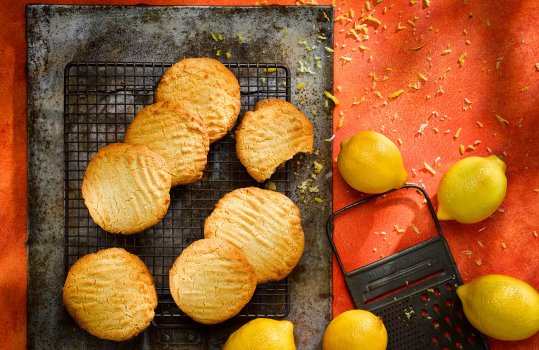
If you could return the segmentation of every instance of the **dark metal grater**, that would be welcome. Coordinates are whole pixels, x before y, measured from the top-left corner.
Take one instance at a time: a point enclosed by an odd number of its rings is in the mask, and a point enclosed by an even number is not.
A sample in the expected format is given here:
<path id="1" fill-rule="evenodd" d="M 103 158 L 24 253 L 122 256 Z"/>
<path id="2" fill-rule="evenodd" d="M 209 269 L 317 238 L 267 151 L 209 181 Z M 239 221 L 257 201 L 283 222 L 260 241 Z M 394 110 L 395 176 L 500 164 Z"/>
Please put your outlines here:
<path id="1" fill-rule="evenodd" d="M 462 310 L 462 305 L 456 293 L 456 287 L 462 284 L 462 280 L 442 231 L 431 202 L 425 189 L 415 184 L 405 184 L 401 189 L 391 190 L 384 193 L 373 195 L 351 204 L 333 213 L 327 221 L 326 231 L 338 264 L 343 274 L 347 288 L 356 307 L 368 310 L 382 318 L 388 333 L 388 350 L 465 349 L 475 350 L 488 349 L 485 337 L 468 322 Z M 333 221 L 336 216 L 367 202 L 396 191 L 410 188 L 418 190 L 424 196 L 437 230 L 437 236 L 352 271 L 346 272 L 333 238 Z"/>

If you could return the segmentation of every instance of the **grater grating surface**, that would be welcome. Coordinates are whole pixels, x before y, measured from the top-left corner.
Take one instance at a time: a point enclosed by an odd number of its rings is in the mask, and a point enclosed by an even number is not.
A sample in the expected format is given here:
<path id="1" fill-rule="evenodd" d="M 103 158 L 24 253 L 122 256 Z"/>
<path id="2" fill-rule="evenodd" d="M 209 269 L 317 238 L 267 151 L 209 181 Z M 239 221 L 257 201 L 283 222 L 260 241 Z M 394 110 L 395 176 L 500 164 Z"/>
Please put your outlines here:
<path id="1" fill-rule="evenodd" d="M 130 236 L 115 235 L 105 232 L 93 222 L 81 196 L 82 178 L 89 161 L 99 148 L 113 142 L 122 142 L 125 129 L 140 109 L 153 102 L 154 90 L 161 76 L 171 64 L 165 63 L 130 63 L 74 62 L 65 66 L 64 89 L 64 141 L 65 163 L 64 201 L 65 205 L 65 263 L 66 271 L 82 256 L 108 247 L 121 247 L 141 257 L 154 277 L 159 301 L 154 322 L 159 327 L 165 327 L 164 337 L 170 340 L 170 334 L 176 334 L 179 345 L 201 346 L 202 338 L 195 325 L 178 308 L 171 297 L 168 287 L 168 270 L 181 251 L 195 240 L 203 237 L 203 221 L 212 211 L 216 202 L 226 193 L 237 188 L 249 186 L 263 186 L 250 177 L 235 155 L 235 143 L 231 133 L 211 145 L 207 166 L 202 180 L 191 185 L 174 187 L 171 191 L 171 203 L 167 214 L 161 223 L 139 234 Z M 238 77 L 241 90 L 241 107 L 240 118 L 246 110 L 252 110 L 259 99 L 276 98 L 290 100 L 290 74 L 285 65 L 230 63 L 225 65 Z M 288 314 L 290 305 L 289 279 L 259 285 L 252 299 L 239 314 L 239 318 L 270 317 L 281 318 Z M 276 185 L 278 191 L 288 195 L 290 191 L 289 167 L 278 169 L 270 180 Z M 178 327 L 178 332 L 171 332 L 169 327 Z"/>
<path id="2" fill-rule="evenodd" d="M 368 310 L 381 317 L 388 332 L 388 350 L 459 349 L 481 350 L 489 348 L 482 334 L 475 329 L 465 318 L 460 300 L 456 293 L 456 287 L 462 284 L 462 280 L 436 217 L 432 204 L 425 190 L 418 185 L 407 184 L 400 190 L 415 189 L 424 196 L 437 231 L 436 236 L 374 262 L 351 271 L 347 272 L 340 257 L 333 238 L 333 220 L 337 216 L 360 205 L 399 190 L 394 190 L 371 196 L 349 205 L 333 213 L 328 220 L 326 230 L 338 264 L 343 274 L 347 288 L 356 307 Z"/>

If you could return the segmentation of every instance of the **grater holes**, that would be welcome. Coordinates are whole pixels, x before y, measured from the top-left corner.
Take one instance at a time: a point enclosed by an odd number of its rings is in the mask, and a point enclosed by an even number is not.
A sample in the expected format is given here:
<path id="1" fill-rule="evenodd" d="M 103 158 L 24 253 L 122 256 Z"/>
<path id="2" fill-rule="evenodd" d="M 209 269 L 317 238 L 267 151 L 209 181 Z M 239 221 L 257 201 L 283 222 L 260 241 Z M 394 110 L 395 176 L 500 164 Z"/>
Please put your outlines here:
<path id="1" fill-rule="evenodd" d="M 444 318 L 445 323 L 446 323 L 450 326 L 452 325 L 452 321 L 450 316 L 446 315 Z"/>
<path id="2" fill-rule="evenodd" d="M 438 304 L 434 304 L 432 307 L 433 311 L 436 313 L 440 313 L 440 306 Z"/>

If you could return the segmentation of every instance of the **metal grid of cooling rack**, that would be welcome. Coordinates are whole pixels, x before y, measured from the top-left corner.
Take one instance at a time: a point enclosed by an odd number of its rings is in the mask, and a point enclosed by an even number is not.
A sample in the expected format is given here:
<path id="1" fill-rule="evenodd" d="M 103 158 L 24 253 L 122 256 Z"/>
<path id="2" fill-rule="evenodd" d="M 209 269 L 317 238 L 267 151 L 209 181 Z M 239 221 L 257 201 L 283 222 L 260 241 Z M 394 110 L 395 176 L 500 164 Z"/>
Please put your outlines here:
<path id="1" fill-rule="evenodd" d="M 178 326 L 189 324 L 190 320 L 176 306 L 169 292 L 168 283 L 168 271 L 175 259 L 186 246 L 203 236 L 203 221 L 211 212 L 218 199 L 233 189 L 249 186 L 261 186 L 250 177 L 235 155 L 233 132 L 211 145 L 207 166 L 201 181 L 187 186 L 177 186 L 171 190 L 171 203 L 167 214 L 161 223 L 139 234 L 128 236 L 116 235 L 105 232 L 93 222 L 81 196 L 82 179 L 89 160 L 101 147 L 114 142 L 122 142 L 125 130 L 138 111 L 153 102 L 155 88 L 164 72 L 170 67 L 170 63 L 125 63 L 73 62 L 65 67 L 64 87 L 65 217 L 65 261 L 66 271 L 83 255 L 111 247 L 121 247 L 139 256 L 146 264 L 154 277 L 159 301 L 156 311 L 155 324 L 159 326 Z M 255 64 L 231 63 L 226 65 L 238 78 L 241 90 L 241 117 L 246 110 L 252 110 L 259 99 L 276 98 L 290 101 L 290 76 L 287 67 L 275 64 Z M 288 313 L 290 304 L 289 279 L 281 281 L 259 285 L 252 299 L 237 317 L 285 317 Z M 290 194 L 289 167 L 279 168 L 269 181 L 275 184 L 279 192 Z"/>

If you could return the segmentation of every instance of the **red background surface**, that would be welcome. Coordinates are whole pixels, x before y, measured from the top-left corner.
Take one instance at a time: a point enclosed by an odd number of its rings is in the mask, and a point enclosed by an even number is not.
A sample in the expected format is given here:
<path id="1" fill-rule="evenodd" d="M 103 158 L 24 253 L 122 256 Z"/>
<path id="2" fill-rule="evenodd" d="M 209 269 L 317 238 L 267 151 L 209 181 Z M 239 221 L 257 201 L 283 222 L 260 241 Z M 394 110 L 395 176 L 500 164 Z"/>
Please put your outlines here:
<path id="1" fill-rule="evenodd" d="M 399 145 L 409 177 L 408 182 L 423 183 L 436 205 L 436 190 L 442 174 L 456 160 L 473 155 L 504 154 L 507 165 L 508 192 L 500 212 L 478 224 L 464 225 L 453 222 L 443 222 L 442 227 L 465 282 L 479 275 L 490 273 L 501 273 L 520 278 L 539 289 L 538 267 L 539 238 L 532 233 L 539 232 L 537 208 L 539 204 L 539 100 L 538 43 L 539 3 L 534 0 L 513 1 L 431 0 L 430 7 L 399 0 L 384 0 L 367 11 L 363 1 L 335 0 L 335 30 L 335 93 L 341 102 L 334 110 L 335 138 L 333 142 L 334 158 L 338 154 L 340 141 L 361 130 L 375 130 L 384 134 Z M 25 1 L 4 1 L 0 3 L 0 249 L 0 331 L 3 349 L 24 349 L 26 345 L 26 259 L 27 187 L 25 39 Z M 375 205 L 362 208 L 361 214 L 355 213 L 339 219 L 336 224 L 336 239 L 345 256 L 345 263 L 352 268 L 371 262 L 427 238 L 426 218 L 419 199 L 416 205 L 396 205 L 391 211 Z M 344 183 L 334 167 L 334 208 L 338 209 L 362 197 Z M 352 307 L 339 271 L 334 268 L 334 316 Z M 157 5 L 255 5 L 257 0 L 191 0 L 187 1 L 145 1 Z M 488 341 L 492 349 L 539 349 L 539 334 L 526 340 L 516 342 Z M 370 22 L 366 39 L 361 33 L 359 41 L 349 30 L 362 22 L 361 14 L 370 13 L 382 23 L 377 26 Z M 37 1 L 37 3 L 90 4 L 138 4 L 141 0 L 108 2 L 100 1 Z M 300 5 L 311 1 L 281 0 L 267 4 Z M 358 232 L 358 222 L 362 217 L 369 218 L 368 230 Z M 460 155 L 458 146 L 476 143 L 476 148 Z M 400 89 L 405 91 L 395 99 L 388 99 L 389 94 Z M 434 168 L 435 176 L 424 170 L 424 161 Z M 468 55 L 461 67 L 457 61 L 464 51 Z M 505 126 L 496 119 L 496 113 L 509 121 Z M 413 222 L 422 233 L 417 234 L 409 227 Z M 429 78 L 426 82 L 419 81 L 418 72 Z M 317 1 L 321 5 L 329 5 L 332 1 Z M 399 22 L 407 28 L 396 31 Z M 394 225 L 407 232 L 396 232 Z M 446 55 L 440 54 L 447 49 L 452 51 Z M 459 138 L 453 136 L 460 127 Z M 417 83 L 418 90 L 408 87 Z M 296 325 L 296 331 L 301 331 L 301 325 Z M 364 100 L 360 105 L 352 102 Z M 427 124 L 419 134 L 421 125 Z"/>

